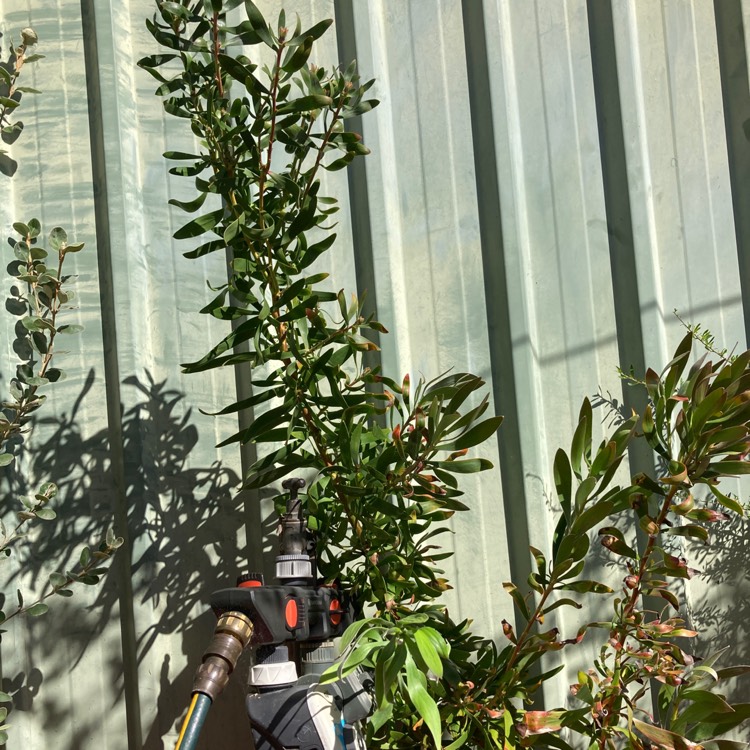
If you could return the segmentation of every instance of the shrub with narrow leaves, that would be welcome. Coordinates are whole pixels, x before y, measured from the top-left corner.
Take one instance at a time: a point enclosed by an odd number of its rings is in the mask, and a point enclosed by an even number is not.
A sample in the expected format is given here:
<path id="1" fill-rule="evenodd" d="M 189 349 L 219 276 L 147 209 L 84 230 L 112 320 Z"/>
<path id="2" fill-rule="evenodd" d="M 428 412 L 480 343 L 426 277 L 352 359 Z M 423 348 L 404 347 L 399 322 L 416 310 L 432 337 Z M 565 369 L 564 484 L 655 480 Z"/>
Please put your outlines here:
<path id="1" fill-rule="evenodd" d="M 170 203 L 192 215 L 174 236 L 192 242 L 187 258 L 227 252 L 227 279 L 210 280 L 217 296 L 201 311 L 233 324 L 226 336 L 185 370 L 195 372 L 223 366 L 247 368 L 252 372 L 253 396 L 223 407 L 221 416 L 254 409 L 255 419 L 225 443 L 256 443 L 260 456 L 246 477 L 246 488 L 274 488 L 283 476 L 303 470 L 311 477 L 304 506 L 318 540 L 317 563 L 324 579 L 338 582 L 353 597 L 359 617 L 343 637 L 341 660 L 323 678 L 331 681 L 363 666 L 374 674 L 376 708 L 366 725 L 368 748 L 485 748 L 527 746 L 570 748 L 579 734 L 592 747 L 694 747 L 738 725 L 747 715 L 746 706 L 731 706 L 716 689 L 725 675 L 710 657 L 699 664 L 677 641 L 695 635 L 684 623 L 671 580 L 692 575 L 686 560 L 672 553 L 668 537 L 707 539 L 710 525 L 743 508 L 718 487 L 723 478 L 747 472 L 750 428 L 750 353 L 689 365 L 693 336 L 688 334 L 661 375 L 649 370 L 641 384 L 651 401 L 643 414 L 628 416 L 601 445 L 594 446 L 592 405 L 585 400 L 570 450 L 557 453 L 553 467 L 561 511 L 551 551 L 531 549 L 536 566 L 528 584 L 505 583 L 522 625 L 518 633 L 508 621 L 489 639 L 471 634 L 467 621 L 454 623 L 438 598 L 449 586 L 439 565 L 448 555 L 436 542 L 451 514 L 466 510 L 459 484 L 460 475 L 490 468 L 489 462 L 468 453 L 496 432 L 502 417 L 489 416 L 480 378 L 466 373 L 446 374 L 426 382 L 390 377 L 366 363 L 383 326 L 364 312 L 361 301 L 328 285 L 324 256 L 337 238 L 330 225 L 337 201 L 321 193 L 321 170 L 339 170 L 369 151 L 346 122 L 376 106 L 354 66 L 328 69 L 309 63 L 314 44 L 332 23 L 324 20 L 307 29 L 284 13 L 271 25 L 251 0 L 184 0 L 156 3 L 156 14 L 146 25 L 162 50 L 139 61 L 156 80 L 167 113 L 183 119 L 197 139 L 193 152 L 167 152 L 172 174 L 193 180 L 195 198 Z M 544 655 L 577 645 L 584 636 L 602 641 L 599 658 L 572 688 L 572 706 L 550 711 L 527 710 L 540 686 L 562 668 L 544 668 Z M 610 597 L 613 618 L 564 635 L 554 621 L 562 607 L 581 608 L 580 597 Z M 583 576 L 591 545 L 600 545 L 622 565 L 622 591 Z M 620 485 L 618 471 L 634 441 L 646 441 L 663 468 Z M 658 720 L 640 708 L 655 685 L 662 711 Z M 643 610 L 643 595 L 659 598 L 664 608 L 653 613 Z M 701 484 L 725 510 L 718 511 L 695 493 Z M 242 6 L 244 20 L 228 23 L 226 13 Z M 634 519 L 643 541 L 639 546 L 631 531 Z"/>

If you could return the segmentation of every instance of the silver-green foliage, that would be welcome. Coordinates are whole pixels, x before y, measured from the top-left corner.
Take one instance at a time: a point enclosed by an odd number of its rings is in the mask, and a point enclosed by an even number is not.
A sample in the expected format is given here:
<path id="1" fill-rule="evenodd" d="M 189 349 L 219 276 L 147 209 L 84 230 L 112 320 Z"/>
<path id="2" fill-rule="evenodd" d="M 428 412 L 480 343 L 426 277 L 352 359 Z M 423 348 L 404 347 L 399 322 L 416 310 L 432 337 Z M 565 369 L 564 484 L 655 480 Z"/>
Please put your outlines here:
<path id="1" fill-rule="evenodd" d="M 7 479 L 7 493 L 1 497 L 0 532 L 0 587 L 6 589 L 13 576 L 9 563 L 14 553 L 24 551 L 15 562 L 22 574 L 27 553 L 33 553 L 38 535 L 54 533 L 55 509 L 58 487 L 51 481 L 44 481 L 32 496 L 16 498 L 13 491 L 15 476 L 24 472 L 23 452 L 37 412 L 46 400 L 45 389 L 64 378 L 66 373 L 54 363 L 60 338 L 82 331 L 82 326 L 67 322 L 66 314 L 73 308 L 75 293 L 72 288 L 75 277 L 65 273 L 64 264 L 69 255 L 83 250 L 83 243 L 70 243 L 64 229 L 56 227 L 49 232 L 45 248 L 39 243 L 41 227 L 37 218 L 13 224 L 16 236 L 8 239 L 13 255 L 6 269 L 12 281 L 4 306 L 13 323 L 12 350 L 18 361 L 14 376 L 9 378 L 8 392 L 0 403 L 0 479 Z M 87 546 L 80 551 L 77 564 L 73 568 L 49 573 L 45 586 L 26 592 L 17 587 L 12 596 L 6 597 L 0 616 L 0 626 L 6 627 L 8 622 L 19 615 L 42 616 L 50 609 L 47 600 L 54 596 L 70 597 L 76 584 L 95 585 L 107 569 L 102 566 L 123 542 L 110 528 L 104 540 L 93 549 Z M 8 61 L 0 61 L 0 123 L 3 142 L 12 144 L 24 128 L 15 116 L 23 93 L 39 93 L 35 89 L 19 86 L 18 81 L 24 65 L 42 59 L 42 55 L 31 52 L 37 43 L 37 33 L 29 28 L 23 30 L 21 45 L 11 45 Z M 17 163 L 0 150 L 0 171 L 10 176 L 16 171 Z M 0 727 L 0 745 L 7 740 L 6 726 Z M 8 707 L 0 707 L 0 723 L 7 717 Z M 11 696 L 0 691 L 0 702 L 11 702 Z"/>

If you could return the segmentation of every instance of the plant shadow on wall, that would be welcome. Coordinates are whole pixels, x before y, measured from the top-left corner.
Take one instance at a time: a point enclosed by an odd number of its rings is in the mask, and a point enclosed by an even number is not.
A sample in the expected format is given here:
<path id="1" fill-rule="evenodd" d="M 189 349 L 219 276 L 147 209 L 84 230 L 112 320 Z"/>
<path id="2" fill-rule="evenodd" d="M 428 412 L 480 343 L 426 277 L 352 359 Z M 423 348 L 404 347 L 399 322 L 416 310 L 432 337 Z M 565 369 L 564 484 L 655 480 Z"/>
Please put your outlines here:
<path id="1" fill-rule="evenodd" d="M 705 650 L 716 651 L 731 649 L 732 662 L 746 664 L 750 662 L 750 643 L 746 636 L 747 624 L 750 620 L 750 601 L 745 594 L 750 588 L 750 538 L 748 526 L 750 502 L 743 503 L 745 516 L 734 514 L 713 525 L 708 543 L 690 539 L 673 539 L 667 543 L 668 551 L 675 556 L 687 558 L 695 571 L 694 582 L 682 582 L 680 597 L 684 602 L 689 625 L 699 631 L 698 641 Z M 599 391 L 592 399 L 592 408 L 602 411 L 601 424 L 608 430 L 625 422 L 628 416 L 628 408 L 610 394 Z M 612 571 L 614 576 L 620 568 L 604 545 L 599 545 L 590 552 L 589 563 L 593 570 Z M 713 337 L 701 333 L 701 325 L 691 326 L 680 319 L 687 330 L 709 346 L 708 351 L 713 351 Z M 705 507 L 721 513 L 722 507 L 710 493 L 699 493 L 697 499 Z M 669 472 L 668 462 L 656 455 L 656 473 L 663 476 Z M 737 698 L 745 699 L 747 686 L 738 683 L 735 690 L 728 691 Z M 559 507 L 550 496 L 547 505 L 551 512 L 559 512 Z M 738 498 L 747 498 L 746 486 L 737 486 Z M 628 534 L 634 534 L 636 525 L 631 522 Z M 627 381 L 629 377 L 620 369 L 620 373 Z M 716 354 L 727 356 L 726 350 Z"/>
<path id="2" fill-rule="evenodd" d="M 145 750 L 164 748 L 161 737 L 174 729 L 184 710 L 184 697 L 190 690 L 194 669 L 215 622 L 206 605 L 209 592 L 204 582 L 215 582 L 215 588 L 234 584 L 234 576 L 247 565 L 245 552 L 236 541 L 245 523 L 242 497 L 237 495 L 238 475 L 218 462 L 208 466 L 191 466 L 190 455 L 199 439 L 190 409 L 183 408 L 184 395 L 146 372 L 141 378 L 131 376 L 122 381 L 138 402 L 123 413 L 122 429 L 129 535 L 133 545 L 131 566 L 136 617 L 138 670 L 143 714 L 148 715 L 153 708 L 143 703 L 157 695 L 157 716 L 144 741 Z M 111 502 L 110 440 L 105 429 L 87 438 L 80 429 L 78 413 L 94 384 L 93 370 L 69 413 L 40 420 L 46 439 L 35 447 L 32 459 L 34 475 L 59 477 L 60 495 L 64 498 L 65 516 L 78 521 L 61 526 L 57 537 L 44 540 L 38 548 L 38 560 L 58 559 L 61 568 L 73 563 L 63 550 L 75 550 L 103 528 Z M 82 659 L 93 634 L 72 630 L 70 618 L 45 619 L 43 625 L 47 637 L 39 641 L 37 662 L 44 665 L 44 679 L 54 683 L 71 665 L 52 657 L 59 641 L 66 638 L 77 661 Z M 211 721 L 220 727 L 236 726 L 237 748 L 246 747 L 248 735 L 239 683 L 228 700 L 222 701 Z M 187 666 L 177 673 L 169 655 L 165 653 L 158 675 L 144 669 L 144 659 L 161 637 L 180 632 Z M 119 617 L 118 592 L 114 578 L 100 588 L 92 613 L 96 620 L 94 635 L 98 637 L 112 620 Z M 48 730 L 67 719 L 50 693 L 41 696 Z M 123 698 L 122 659 L 118 650 L 112 654 L 110 665 L 111 682 L 119 687 L 118 700 Z M 31 567 L 31 575 L 42 576 L 41 567 Z M 81 727 L 81 738 L 95 728 Z M 195 607 L 205 611 L 196 620 Z"/>
<path id="3" fill-rule="evenodd" d="M 691 603 L 691 616 L 696 629 L 710 637 L 713 650 L 730 649 L 733 663 L 750 663 L 750 644 L 747 637 L 747 624 L 750 620 L 750 601 L 746 594 L 750 585 L 750 542 L 746 519 L 733 517 L 716 528 L 712 535 L 712 544 L 710 548 L 695 543 L 691 545 L 688 556 L 701 572 L 700 580 L 706 581 L 703 590 Z M 744 691 L 737 693 L 746 697 L 747 685 L 743 685 Z M 715 550 L 722 550 L 720 555 Z"/>

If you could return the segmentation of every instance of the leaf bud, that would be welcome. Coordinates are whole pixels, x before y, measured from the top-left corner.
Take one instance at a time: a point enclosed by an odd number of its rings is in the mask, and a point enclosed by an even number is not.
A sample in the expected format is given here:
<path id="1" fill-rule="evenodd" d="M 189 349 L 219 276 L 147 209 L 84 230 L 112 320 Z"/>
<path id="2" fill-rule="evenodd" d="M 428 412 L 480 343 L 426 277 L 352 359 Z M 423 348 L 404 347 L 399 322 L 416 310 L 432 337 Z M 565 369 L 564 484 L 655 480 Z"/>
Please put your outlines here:
<path id="1" fill-rule="evenodd" d="M 722 512 L 707 508 L 699 508 L 691 511 L 687 516 L 692 519 L 708 523 L 729 520 L 729 516 Z"/>
<path id="2" fill-rule="evenodd" d="M 403 379 L 402 386 L 402 392 L 405 398 L 408 399 L 410 392 L 410 376 L 407 372 Z"/>
<path id="3" fill-rule="evenodd" d="M 627 588 L 631 590 L 635 589 L 637 587 L 639 580 L 636 575 L 629 575 L 625 577 L 624 582 Z"/>
<path id="4" fill-rule="evenodd" d="M 36 32 L 31 27 L 27 27 L 21 30 L 21 35 L 22 41 L 25 46 L 32 46 L 38 44 L 38 37 Z"/>

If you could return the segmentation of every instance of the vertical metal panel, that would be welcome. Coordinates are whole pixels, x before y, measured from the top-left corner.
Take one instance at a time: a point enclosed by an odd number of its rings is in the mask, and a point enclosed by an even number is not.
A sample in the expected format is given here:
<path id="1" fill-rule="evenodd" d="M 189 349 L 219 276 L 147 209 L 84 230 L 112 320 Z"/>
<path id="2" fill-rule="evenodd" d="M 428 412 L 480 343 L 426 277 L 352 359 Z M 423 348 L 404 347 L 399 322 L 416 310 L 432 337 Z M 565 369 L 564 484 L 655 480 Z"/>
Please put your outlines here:
<path id="1" fill-rule="evenodd" d="M 709 2 L 655 4 L 613 3 L 619 81 L 622 104 L 640 307 L 646 362 L 663 365 L 684 331 L 673 310 L 684 319 L 707 326 L 727 347 L 744 347 L 746 338 L 741 280 L 746 257 L 736 242 L 732 196 L 714 10 Z M 690 616 L 699 629 L 706 629 L 705 648 L 744 643 L 745 612 L 737 609 L 735 603 L 747 599 L 748 581 L 729 572 L 746 568 L 746 552 L 737 523 L 718 532 L 718 548 L 729 548 L 721 555 L 708 555 L 691 544 L 683 548 L 709 577 L 692 581 L 686 588 Z M 746 652 L 734 652 L 740 659 Z"/>
<path id="2" fill-rule="evenodd" d="M 747 314 L 740 281 L 748 262 L 742 217 L 747 144 L 740 120 L 748 102 L 746 38 L 736 19 L 750 14 L 747 3 L 671 0 L 659 3 L 605 0 L 338 0 L 334 3 L 292 0 L 284 5 L 309 22 L 336 13 L 341 25 L 322 42 L 315 61 L 328 66 L 355 49 L 363 77 L 375 77 L 380 108 L 362 119 L 365 141 L 373 151 L 354 177 L 330 173 L 323 188 L 343 202 L 331 267 L 331 288 L 369 289 L 371 303 L 392 335 L 382 337 L 382 361 L 389 374 L 432 377 L 451 367 L 486 376 L 496 409 L 508 415 L 497 442 L 482 448 L 497 468 L 465 484 L 472 512 L 453 519 L 449 576 L 457 588 L 446 598 L 454 616 L 473 617 L 478 631 L 498 636 L 498 622 L 513 611 L 499 584 L 527 569 L 526 542 L 548 548 L 555 513 L 551 464 L 556 447 L 569 445 L 581 398 L 599 393 L 624 400 L 615 365 L 664 365 L 683 330 L 671 311 L 708 326 L 726 345 L 744 344 Z M 201 356 L 222 330 L 195 312 L 207 295 L 204 279 L 222 278 L 224 258 L 185 261 L 171 236 L 182 220 L 165 202 L 191 195 L 188 181 L 170 177 L 160 152 L 192 145 L 184 124 L 164 115 L 136 59 L 156 49 L 142 22 L 154 11 L 151 1 L 0 0 L 3 33 L 33 24 L 47 56 L 31 74 L 44 96 L 24 101 L 26 131 L 13 149 L 23 167 L 15 179 L 0 181 L 0 223 L 6 235 L 13 221 L 36 214 L 47 227 L 64 223 L 89 248 L 75 258 L 86 332 L 64 363 L 71 377 L 54 390 L 48 413 L 23 464 L 37 479 L 57 478 L 75 522 L 58 531 L 59 555 L 103 529 L 122 503 L 130 542 L 119 558 L 133 595 L 112 576 L 103 588 L 80 593 L 54 618 L 18 624 L 4 637 L 1 654 L 4 685 L 13 688 L 17 705 L 11 747 L 155 749 L 172 743 L 196 661 L 212 627 L 205 596 L 251 558 L 256 565 L 268 556 L 269 501 L 236 495 L 242 468 L 238 451 L 212 447 L 235 430 L 234 421 L 203 416 L 251 385 L 246 371 L 183 376 L 178 364 Z M 712 593 L 697 584 L 689 590 L 692 617 L 743 641 L 731 571 L 748 567 L 741 533 L 732 527 L 721 540 L 734 549 L 729 559 L 704 559 L 719 584 Z M 206 743 L 220 734 L 225 747 L 245 747 L 248 735 L 239 680 L 210 714 Z M 1 387 L 13 372 L 10 323 L 3 317 L 0 346 Z M 544 695 L 548 707 L 566 701 L 569 673 Z M 84 59 L 95 48 L 100 95 Z M 261 6 L 273 17 L 282 3 L 270 0 Z"/>

